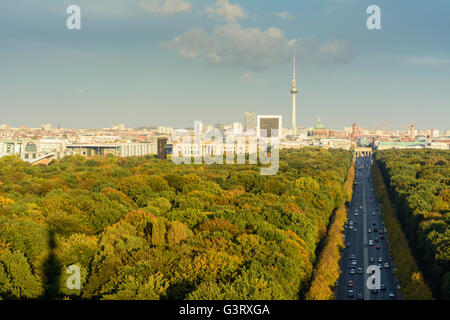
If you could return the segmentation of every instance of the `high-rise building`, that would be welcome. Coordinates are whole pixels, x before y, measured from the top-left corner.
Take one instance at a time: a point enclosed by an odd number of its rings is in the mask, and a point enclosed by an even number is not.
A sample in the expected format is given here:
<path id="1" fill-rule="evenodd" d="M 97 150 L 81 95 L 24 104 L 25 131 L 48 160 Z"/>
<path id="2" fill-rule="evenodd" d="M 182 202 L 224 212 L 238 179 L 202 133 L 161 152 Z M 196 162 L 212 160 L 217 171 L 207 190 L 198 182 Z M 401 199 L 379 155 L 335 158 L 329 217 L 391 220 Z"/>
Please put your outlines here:
<path id="1" fill-rule="evenodd" d="M 243 131 L 243 127 L 241 123 L 237 122 L 234 122 L 231 126 L 231 131 L 232 135 L 242 135 Z"/>
<path id="2" fill-rule="evenodd" d="M 167 150 L 166 152 L 167 144 L 167 138 L 158 138 L 157 141 L 157 155 L 159 159 L 164 160 L 167 158 Z"/>
<path id="3" fill-rule="evenodd" d="M 290 92 L 292 95 L 292 129 L 295 130 L 296 128 L 296 95 L 298 91 L 296 87 L 295 72 L 295 54 L 294 52 L 293 59 L 293 79 L 291 83 L 291 87 Z"/>
<path id="4" fill-rule="evenodd" d="M 196 135 L 202 136 L 203 132 L 203 122 L 201 121 L 194 121 L 194 131 Z"/>
<path id="5" fill-rule="evenodd" d="M 257 136 L 267 138 L 281 138 L 282 132 L 281 133 L 282 127 L 282 115 L 257 115 Z"/>
<path id="6" fill-rule="evenodd" d="M 257 125 L 256 120 L 256 113 L 254 112 L 244 112 L 244 130 L 250 130 L 255 129 Z"/>
<path id="7" fill-rule="evenodd" d="M 410 138 L 413 143 L 416 140 L 415 135 L 415 126 L 413 123 L 410 127 Z"/>
<path id="8" fill-rule="evenodd" d="M 351 136 L 354 137 L 359 137 L 360 135 L 359 129 L 357 124 L 355 122 L 352 126 L 352 132 Z"/>

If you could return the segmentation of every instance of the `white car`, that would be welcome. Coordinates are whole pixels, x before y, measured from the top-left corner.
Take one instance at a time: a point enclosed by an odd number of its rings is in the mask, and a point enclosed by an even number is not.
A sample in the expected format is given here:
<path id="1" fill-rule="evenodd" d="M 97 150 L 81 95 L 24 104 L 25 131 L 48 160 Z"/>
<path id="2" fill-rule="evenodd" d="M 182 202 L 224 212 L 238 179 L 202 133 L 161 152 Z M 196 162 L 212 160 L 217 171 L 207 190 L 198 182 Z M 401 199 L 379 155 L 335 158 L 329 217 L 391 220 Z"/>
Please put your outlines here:
<path id="1" fill-rule="evenodd" d="M 368 243 L 369 246 L 373 246 L 373 240 L 369 240 Z"/>

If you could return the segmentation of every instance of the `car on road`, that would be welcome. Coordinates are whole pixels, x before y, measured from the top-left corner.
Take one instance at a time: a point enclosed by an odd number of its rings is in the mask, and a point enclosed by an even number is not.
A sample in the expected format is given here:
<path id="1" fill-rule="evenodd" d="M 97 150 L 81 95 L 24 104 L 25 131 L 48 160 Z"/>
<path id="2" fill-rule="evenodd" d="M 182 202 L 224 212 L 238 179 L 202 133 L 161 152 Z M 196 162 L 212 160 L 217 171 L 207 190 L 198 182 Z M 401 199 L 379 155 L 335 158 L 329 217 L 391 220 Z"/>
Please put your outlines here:
<path id="1" fill-rule="evenodd" d="M 378 260 L 378 262 L 382 262 L 383 261 L 382 257 L 379 257 Z"/>
<path id="2" fill-rule="evenodd" d="M 351 280 L 349 280 L 347 286 L 349 287 L 353 287 L 354 285 L 353 281 Z"/>
<path id="3" fill-rule="evenodd" d="M 383 285 L 380 285 L 380 289 L 382 290 L 386 290 L 386 289 L 385 285 L 381 284 Z"/>
<path id="4" fill-rule="evenodd" d="M 352 268 L 352 270 L 351 268 L 349 272 L 352 276 L 353 275 L 357 272 L 354 271 L 356 270 Z"/>
<path id="5" fill-rule="evenodd" d="M 351 219 L 349 222 L 349 225 L 353 225 L 353 221 Z"/>
<path id="6" fill-rule="evenodd" d="M 374 262 L 376 260 L 372 257 L 370 257 L 370 262 Z"/>
<path id="7" fill-rule="evenodd" d="M 349 241 L 347 241 L 346 244 L 347 247 L 351 247 L 349 246 L 351 245 Z"/>
<path id="8" fill-rule="evenodd" d="M 384 239 L 384 235 L 382 235 L 384 234 L 380 235 L 380 239 Z"/>
<path id="9" fill-rule="evenodd" d="M 376 221 L 373 221 L 372 224 L 373 225 L 375 226 L 376 225 Z"/>
<path id="10" fill-rule="evenodd" d="M 356 227 L 352 230 L 355 232 L 357 232 L 358 231 Z"/>
<path id="11" fill-rule="evenodd" d="M 347 291 L 349 292 L 346 294 L 350 297 L 353 297 L 354 295 L 354 291 L 355 290 L 351 289 Z"/>
<path id="12" fill-rule="evenodd" d="M 378 293 L 377 289 L 373 289 L 370 291 L 374 294 L 377 294 Z"/>
<path id="13" fill-rule="evenodd" d="M 353 230 L 353 225 L 350 225 L 349 228 L 351 230 Z"/>
<path id="14" fill-rule="evenodd" d="M 357 270 L 357 274 L 363 274 L 363 268 L 362 267 L 358 267 Z"/>
<path id="15" fill-rule="evenodd" d="M 385 262 L 384 264 L 384 268 L 390 268 L 390 266 L 388 262 Z"/>
<path id="16" fill-rule="evenodd" d="M 397 284 L 397 290 L 400 290 L 401 288 L 400 284 Z"/>
<path id="17" fill-rule="evenodd" d="M 371 233 L 372 231 L 373 230 L 369 228 L 368 231 L 368 233 Z"/>
<path id="18" fill-rule="evenodd" d="M 376 245 L 376 249 L 380 249 L 380 245 Z"/>
<path id="19" fill-rule="evenodd" d="M 382 266 L 382 263 L 377 263 L 377 265 L 381 270 Z"/>
<path id="20" fill-rule="evenodd" d="M 357 300 L 363 300 L 363 294 L 362 293 L 358 293 L 357 296 Z"/>
<path id="21" fill-rule="evenodd" d="M 394 298 L 395 296 L 396 295 L 392 292 L 389 293 L 389 298 Z"/>
<path id="22" fill-rule="evenodd" d="M 350 260 L 352 260 L 356 259 L 356 256 L 353 254 L 350 255 Z"/>
<path id="23" fill-rule="evenodd" d="M 363 206 L 360 206 L 361 211 L 363 208 Z"/>
<path id="24" fill-rule="evenodd" d="M 372 216 L 375 216 L 375 212 L 374 213 L 373 211 Z"/>
<path id="25" fill-rule="evenodd" d="M 356 260 L 352 260 L 351 264 L 354 266 L 356 266 L 357 263 Z"/>
<path id="26" fill-rule="evenodd" d="M 356 213 L 353 215 L 358 216 L 358 212 L 354 212 Z"/>
<path id="27" fill-rule="evenodd" d="M 369 246 L 372 246 L 373 244 L 373 240 L 369 240 L 368 243 Z"/>
<path id="28" fill-rule="evenodd" d="M 384 233 L 384 231 L 383 230 L 379 230 L 379 233 L 380 235 Z"/>
<path id="29" fill-rule="evenodd" d="M 376 242 L 379 242 L 379 238 L 377 236 L 375 239 Z"/>

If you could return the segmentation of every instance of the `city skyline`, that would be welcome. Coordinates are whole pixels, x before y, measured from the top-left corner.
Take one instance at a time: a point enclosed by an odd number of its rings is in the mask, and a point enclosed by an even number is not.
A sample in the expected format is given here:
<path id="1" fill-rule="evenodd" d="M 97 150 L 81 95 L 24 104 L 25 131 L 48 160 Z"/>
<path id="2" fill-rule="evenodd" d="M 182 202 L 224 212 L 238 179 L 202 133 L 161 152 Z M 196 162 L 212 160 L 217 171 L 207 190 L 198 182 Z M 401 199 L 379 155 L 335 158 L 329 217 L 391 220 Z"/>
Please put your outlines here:
<path id="1" fill-rule="evenodd" d="M 286 91 L 292 78 L 292 52 L 297 53 L 297 86 L 302 93 L 298 96 L 297 126 L 311 127 L 319 116 L 328 128 L 344 128 L 355 122 L 367 128 L 389 121 L 400 127 L 414 123 L 417 128 L 448 129 L 450 92 L 450 45 L 442 40 L 450 28 L 446 15 L 450 12 L 450 4 L 444 1 L 421 3 L 377 1 L 382 10 L 382 30 L 369 31 L 365 27 L 367 1 L 319 1 L 263 3 L 252 1 L 168 1 L 181 6 L 153 6 L 154 1 L 77 2 L 82 11 L 82 30 L 70 31 L 65 28 L 66 10 L 72 1 L 41 1 L 39 5 L 6 0 L 0 13 L 1 40 L 0 63 L 7 77 L 0 78 L 1 123 L 17 126 L 39 127 L 43 122 L 70 128 L 101 128 L 120 123 L 128 127 L 151 126 L 191 127 L 196 119 L 209 123 L 242 122 L 242 113 L 247 110 L 262 114 L 281 114 L 290 123 L 291 95 Z M 264 47 L 265 42 L 274 46 Z"/>

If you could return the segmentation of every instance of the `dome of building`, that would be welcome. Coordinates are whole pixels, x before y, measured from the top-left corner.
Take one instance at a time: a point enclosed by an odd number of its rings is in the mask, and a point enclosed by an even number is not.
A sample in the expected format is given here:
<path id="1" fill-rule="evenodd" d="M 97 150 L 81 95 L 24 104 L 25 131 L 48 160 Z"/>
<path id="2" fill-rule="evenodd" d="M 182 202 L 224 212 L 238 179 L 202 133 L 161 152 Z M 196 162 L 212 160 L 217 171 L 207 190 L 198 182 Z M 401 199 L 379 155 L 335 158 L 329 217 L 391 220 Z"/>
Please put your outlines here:
<path id="1" fill-rule="evenodd" d="M 318 121 L 314 126 L 314 129 L 324 129 L 324 125 L 320 122 L 320 118 L 319 116 Z"/>

